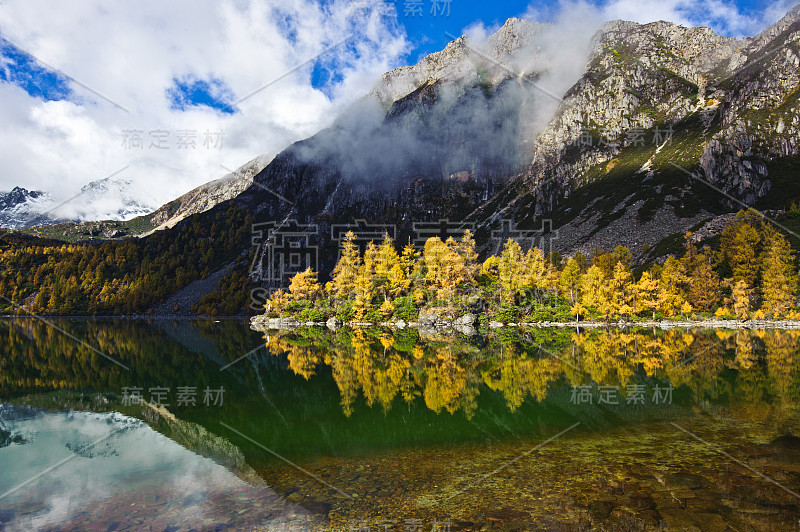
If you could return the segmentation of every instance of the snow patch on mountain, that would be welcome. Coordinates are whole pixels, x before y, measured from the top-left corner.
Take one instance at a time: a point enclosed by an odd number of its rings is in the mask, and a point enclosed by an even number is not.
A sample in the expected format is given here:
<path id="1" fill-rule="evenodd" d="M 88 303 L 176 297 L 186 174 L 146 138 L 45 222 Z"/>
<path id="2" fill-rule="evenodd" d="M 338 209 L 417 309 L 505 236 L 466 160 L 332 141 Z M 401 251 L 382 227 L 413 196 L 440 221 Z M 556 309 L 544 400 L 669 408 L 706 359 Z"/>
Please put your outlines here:
<path id="1" fill-rule="evenodd" d="M 17 187 L 6 193 L 0 192 L 0 227 L 16 229 L 27 227 L 47 220 L 46 216 L 41 216 L 52 203 L 52 199 L 47 193 L 40 191 L 30 191 L 21 187 Z"/>
<path id="2" fill-rule="evenodd" d="M 0 193 L 0 227 L 19 229 L 65 222 L 76 222 L 106 220 L 124 221 L 153 212 L 157 206 L 143 196 L 142 192 L 135 190 L 130 180 L 108 178 L 91 182 L 83 187 L 77 194 L 65 199 L 57 199 L 43 191 L 29 191 L 21 187 L 16 187 L 9 193 Z"/>

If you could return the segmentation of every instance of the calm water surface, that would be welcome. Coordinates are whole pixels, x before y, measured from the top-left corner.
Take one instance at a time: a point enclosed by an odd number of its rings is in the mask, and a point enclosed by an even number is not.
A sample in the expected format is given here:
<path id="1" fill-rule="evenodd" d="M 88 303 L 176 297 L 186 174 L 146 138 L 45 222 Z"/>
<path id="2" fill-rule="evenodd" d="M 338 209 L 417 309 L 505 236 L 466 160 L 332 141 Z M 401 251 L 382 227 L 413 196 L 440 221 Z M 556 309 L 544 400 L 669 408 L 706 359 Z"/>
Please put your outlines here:
<path id="1" fill-rule="evenodd" d="M 800 530 L 800 333 L 791 331 L 609 330 L 605 331 L 499 330 L 469 338 L 458 335 L 427 336 L 416 331 L 303 329 L 265 335 L 250 329 L 246 321 L 57 320 L 62 332 L 34 319 L 0 320 L 0 530 L 176 530 L 207 529 L 428 531 L 433 530 Z"/>

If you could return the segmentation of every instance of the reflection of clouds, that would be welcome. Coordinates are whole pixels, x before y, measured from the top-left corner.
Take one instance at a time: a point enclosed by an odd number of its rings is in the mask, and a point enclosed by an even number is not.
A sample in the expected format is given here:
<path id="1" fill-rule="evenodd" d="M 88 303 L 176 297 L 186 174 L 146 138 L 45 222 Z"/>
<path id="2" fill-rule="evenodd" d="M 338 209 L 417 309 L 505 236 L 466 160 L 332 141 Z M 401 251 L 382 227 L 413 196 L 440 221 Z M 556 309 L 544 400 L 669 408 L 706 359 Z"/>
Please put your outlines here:
<path id="1" fill-rule="evenodd" d="M 207 518 L 225 519 L 219 515 L 220 503 L 209 508 L 212 497 L 240 490 L 257 492 L 225 468 L 184 448 L 153 430 L 143 422 L 117 414 L 100 414 L 71 412 L 26 416 L 9 421 L 6 415 L 4 423 L 14 431 L 37 435 L 30 444 L 13 445 L 0 450 L 0 493 L 5 493 L 75 453 L 72 458 L 33 482 L 6 496 L 1 505 L 12 513 L 3 514 L 7 530 L 28 530 L 54 526 L 78 519 L 87 519 L 86 511 L 96 519 L 108 518 L 125 519 L 135 509 L 138 517 L 159 519 L 158 513 L 169 508 L 169 515 L 162 518 L 177 522 L 195 523 Z M 95 448 L 90 445 L 105 437 Z M 271 491 L 266 496 L 278 499 Z M 216 509 L 218 515 L 208 515 Z M 150 501 L 154 506 L 146 508 Z"/>

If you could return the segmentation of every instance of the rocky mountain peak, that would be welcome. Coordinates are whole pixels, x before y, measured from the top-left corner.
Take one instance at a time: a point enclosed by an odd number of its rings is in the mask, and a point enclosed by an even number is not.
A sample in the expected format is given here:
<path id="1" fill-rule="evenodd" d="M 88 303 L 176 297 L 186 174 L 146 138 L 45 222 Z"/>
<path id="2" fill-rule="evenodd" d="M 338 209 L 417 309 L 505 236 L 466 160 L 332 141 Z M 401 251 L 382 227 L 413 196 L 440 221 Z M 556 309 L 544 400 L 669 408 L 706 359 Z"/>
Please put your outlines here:
<path id="1" fill-rule="evenodd" d="M 480 80 L 479 66 L 482 70 L 501 74 L 492 76 L 495 83 L 509 74 L 504 68 L 509 66 L 509 61 L 514 54 L 532 45 L 536 37 L 547 26 L 523 19 L 511 18 L 484 43 L 472 43 L 464 34 L 450 42 L 443 50 L 427 55 L 414 65 L 399 67 L 384 74 L 369 93 L 385 104 L 390 104 L 410 94 L 422 86 L 444 81 L 470 84 Z"/>
<path id="2" fill-rule="evenodd" d="M 47 193 L 40 191 L 30 191 L 22 187 L 17 186 L 7 193 L 0 193 L 0 227 L 13 228 L 18 228 L 27 226 L 33 220 L 38 219 L 38 213 L 43 212 L 51 201 L 50 197 Z"/>
<path id="3" fill-rule="evenodd" d="M 754 37 L 747 39 L 749 47 L 754 48 L 760 48 L 788 29 L 795 23 L 800 21 L 800 3 L 798 3 L 784 16 L 778 21 L 764 30 Z"/>
<path id="4" fill-rule="evenodd" d="M 30 191 L 22 187 L 17 186 L 7 193 L 0 193 L 0 209 L 7 209 L 26 202 L 31 199 L 39 198 L 45 195 L 45 193 L 40 191 Z"/>

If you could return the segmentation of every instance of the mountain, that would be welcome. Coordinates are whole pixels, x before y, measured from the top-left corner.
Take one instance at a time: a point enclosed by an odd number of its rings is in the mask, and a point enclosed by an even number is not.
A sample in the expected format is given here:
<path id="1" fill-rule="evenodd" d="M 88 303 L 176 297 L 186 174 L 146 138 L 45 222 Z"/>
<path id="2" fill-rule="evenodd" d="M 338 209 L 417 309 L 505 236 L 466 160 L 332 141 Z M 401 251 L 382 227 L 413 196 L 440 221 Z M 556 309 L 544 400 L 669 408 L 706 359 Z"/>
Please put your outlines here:
<path id="1" fill-rule="evenodd" d="M 65 205 L 64 209 L 70 213 L 69 217 L 80 221 L 107 220 L 118 220 L 123 221 L 152 212 L 154 207 L 143 201 L 132 189 L 133 182 L 131 180 L 115 178 L 107 178 L 93 181 L 82 187 L 80 192 L 76 198 Z"/>
<path id="2" fill-rule="evenodd" d="M 37 191 L 29 191 L 21 187 L 16 187 L 7 193 L 0 192 L 0 227 L 15 228 L 21 228 L 37 218 L 38 214 L 44 211 L 51 201 L 49 196 L 45 192 Z"/>
<path id="3" fill-rule="evenodd" d="M 225 201 L 232 199 L 249 187 L 253 181 L 253 176 L 264 168 L 269 163 L 270 159 L 266 154 L 257 157 L 219 179 L 209 182 L 194 189 L 154 211 L 149 217 L 150 223 L 154 226 L 153 231 L 169 228 L 191 215 L 203 212 Z"/>
<path id="4" fill-rule="evenodd" d="M 204 212 L 222 202 L 232 199 L 251 185 L 253 176 L 267 165 L 270 157 L 263 155 L 257 157 L 221 178 L 200 186 L 156 209 L 144 204 L 128 191 L 131 182 L 102 180 L 90 183 L 82 188 L 82 204 L 93 205 L 93 214 L 89 215 L 84 208 L 77 207 L 83 214 L 83 221 L 41 217 L 26 218 L 27 224 L 4 225 L 0 217 L 0 226 L 12 228 L 25 228 L 28 234 L 72 241 L 91 239 L 110 239 L 147 236 L 155 231 L 170 228 L 188 216 Z M 0 216 L 6 210 L 0 203 Z M 46 206 L 39 212 L 47 210 Z"/>
<path id="5" fill-rule="evenodd" d="M 58 202 L 48 193 L 37 191 L 30 192 L 23 188 L 17 186 L 9 193 L 0 195 L 0 227 L 15 229 L 23 229 L 41 226 L 49 226 L 70 222 L 77 223 L 81 221 L 103 219 L 124 221 L 150 212 L 154 209 L 140 200 L 131 191 L 132 181 L 107 178 L 102 180 L 93 181 L 82 187 L 80 192 L 66 201 Z"/>

